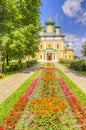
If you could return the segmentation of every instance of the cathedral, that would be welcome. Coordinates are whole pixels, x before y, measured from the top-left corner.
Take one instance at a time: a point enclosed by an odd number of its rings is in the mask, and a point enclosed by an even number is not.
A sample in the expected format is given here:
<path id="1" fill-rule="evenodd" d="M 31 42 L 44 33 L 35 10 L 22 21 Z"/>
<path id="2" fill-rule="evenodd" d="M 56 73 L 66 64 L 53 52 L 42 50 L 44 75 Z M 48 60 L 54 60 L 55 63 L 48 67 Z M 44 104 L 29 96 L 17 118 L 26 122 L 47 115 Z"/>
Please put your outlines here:
<path id="1" fill-rule="evenodd" d="M 47 61 L 56 62 L 60 60 L 58 59 L 68 59 L 72 60 L 74 56 L 74 51 L 68 46 L 65 47 L 64 45 L 64 41 L 65 35 L 62 35 L 60 32 L 60 26 L 59 24 L 54 22 L 54 20 L 50 17 L 46 20 L 45 24 L 46 26 L 44 27 L 43 25 L 41 30 L 40 33 L 41 42 L 39 46 L 39 51 L 36 56 L 36 59 L 39 61 Z"/>

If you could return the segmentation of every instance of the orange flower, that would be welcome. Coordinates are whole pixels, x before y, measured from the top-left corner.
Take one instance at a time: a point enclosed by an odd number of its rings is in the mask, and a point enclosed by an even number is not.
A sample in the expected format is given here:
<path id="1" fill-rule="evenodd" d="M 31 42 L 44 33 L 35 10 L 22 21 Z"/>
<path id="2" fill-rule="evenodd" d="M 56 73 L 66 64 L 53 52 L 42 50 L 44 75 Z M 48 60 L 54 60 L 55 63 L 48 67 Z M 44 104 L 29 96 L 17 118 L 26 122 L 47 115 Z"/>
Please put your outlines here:
<path id="1" fill-rule="evenodd" d="M 29 106 L 30 108 L 34 108 L 32 109 L 30 109 L 32 113 L 41 114 L 39 115 L 43 114 L 47 114 L 45 115 L 52 114 L 57 114 L 57 115 L 61 112 L 59 111 L 63 111 L 65 109 L 66 105 L 63 103 L 65 102 L 63 102 L 58 98 L 48 97 L 50 98 L 39 98 L 32 100 Z M 32 105 L 33 103 L 33 107 Z"/>

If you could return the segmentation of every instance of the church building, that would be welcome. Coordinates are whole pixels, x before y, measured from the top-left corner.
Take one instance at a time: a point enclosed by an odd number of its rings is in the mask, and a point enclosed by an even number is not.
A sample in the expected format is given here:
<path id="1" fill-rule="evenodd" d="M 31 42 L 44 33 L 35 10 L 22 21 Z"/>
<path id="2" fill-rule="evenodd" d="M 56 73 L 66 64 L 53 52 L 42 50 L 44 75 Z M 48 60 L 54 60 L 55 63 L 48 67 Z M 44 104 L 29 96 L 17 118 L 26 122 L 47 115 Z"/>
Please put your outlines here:
<path id="1" fill-rule="evenodd" d="M 44 27 L 43 25 L 42 28 L 40 32 L 40 34 L 41 42 L 39 46 L 39 52 L 38 52 L 36 57 L 38 61 L 49 61 L 56 62 L 60 60 L 58 59 L 71 59 L 69 60 L 73 59 L 74 55 L 74 51 L 69 47 L 67 46 L 66 48 L 64 45 L 64 41 L 65 35 L 62 35 L 60 32 L 60 26 L 59 24 L 54 22 L 54 20 L 50 17 L 46 20 L 45 24 L 46 26 Z"/>

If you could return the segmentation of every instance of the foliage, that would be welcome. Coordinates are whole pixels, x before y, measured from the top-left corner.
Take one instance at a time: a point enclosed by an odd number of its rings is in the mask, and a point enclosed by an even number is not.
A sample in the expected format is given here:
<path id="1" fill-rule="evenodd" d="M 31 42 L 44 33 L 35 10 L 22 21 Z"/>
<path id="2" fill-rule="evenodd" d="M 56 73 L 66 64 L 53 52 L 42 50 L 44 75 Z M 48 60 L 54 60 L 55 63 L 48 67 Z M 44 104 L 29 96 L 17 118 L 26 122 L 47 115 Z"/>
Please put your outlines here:
<path id="1" fill-rule="evenodd" d="M 84 60 L 74 60 L 76 61 L 72 61 L 70 62 L 68 67 L 72 69 L 82 71 L 86 71 L 86 61 Z"/>
<path id="2" fill-rule="evenodd" d="M 80 71 L 86 71 L 86 60 L 81 59 L 79 60 L 75 60 L 69 61 L 71 60 L 60 59 L 59 62 L 60 63 L 65 65 L 71 69 L 77 70 Z"/>
<path id="3" fill-rule="evenodd" d="M 26 62 L 22 62 L 20 65 L 18 62 L 10 62 L 10 65 L 8 66 L 5 64 L 3 68 L 3 73 L 5 73 L 5 74 L 9 72 L 19 71 L 20 70 L 24 68 L 25 69 L 27 67 Z"/>
<path id="4" fill-rule="evenodd" d="M 60 83 L 63 91 L 70 105 L 72 111 L 77 118 L 77 121 L 84 124 L 85 123 L 86 115 L 86 111 L 82 105 L 81 105 L 76 97 L 70 90 L 62 78 L 59 78 Z"/>
<path id="5" fill-rule="evenodd" d="M 38 50 L 38 45 L 40 41 L 39 38 L 40 40 L 38 33 L 40 29 L 40 19 L 39 14 L 40 16 L 40 11 L 41 1 L 39 0 L 31 1 L 33 0 L 26 1 L 28 0 L 19 0 L 13 1 L 15 0 L 11 0 L 5 1 L 7 0 L 1 0 L 0 3 L 0 48 L 2 48 L 3 60 L 4 63 L 6 59 L 7 65 L 9 65 L 9 60 L 12 59 L 18 58 L 20 62 L 23 57 L 28 55 L 35 56 L 35 52 L 39 51 Z"/>
<path id="6" fill-rule="evenodd" d="M 3 126 L 4 130 L 10 130 L 10 128 L 13 129 L 15 128 L 15 126 L 19 119 L 23 110 L 24 110 L 25 105 L 28 99 L 33 91 L 35 87 L 37 82 L 38 82 L 38 78 L 35 78 L 32 83 L 31 83 L 29 88 L 24 95 L 23 94 L 14 106 L 13 108 L 7 116 L 4 121 Z"/>
<path id="7" fill-rule="evenodd" d="M 10 61 L 9 64 L 10 62 L 9 66 L 5 64 L 3 68 L 3 73 L 8 74 L 8 73 L 20 71 L 26 69 L 27 67 L 31 67 L 37 64 L 38 62 L 36 60 L 32 60 L 30 61 L 19 63 L 16 61 Z"/>
<path id="8" fill-rule="evenodd" d="M 85 56 L 86 58 L 86 41 L 82 46 L 82 50 L 81 51 L 84 57 Z"/>
<path id="9" fill-rule="evenodd" d="M 60 70 L 57 68 L 58 73 L 69 87 L 70 89 L 73 93 L 73 94 L 77 95 L 76 96 L 79 100 L 81 104 L 85 107 L 86 107 L 86 94 L 75 84 Z"/>
<path id="10" fill-rule="evenodd" d="M 20 129 L 22 130 L 24 129 L 29 130 L 27 129 L 40 130 L 40 129 L 47 130 L 66 130 L 64 129 L 69 130 L 71 128 L 73 130 L 77 130 L 76 126 L 75 126 L 77 123 L 75 118 L 72 113 L 65 97 L 63 93 L 57 77 L 55 68 L 52 68 L 52 66 L 48 64 L 47 65 L 49 66 L 42 68 L 42 72 L 40 76 L 39 82 L 38 82 L 36 87 L 24 110 L 24 112 L 22 116 L 17 125 L 16 130 Z M 47 78 L 44 78 L 45 77 Z M 55 80 L 52 80 L 53 79 Z"/>
<path id="11" fill-rule="evenodd" d="M 21 129 L 21 130 L 25 129 L 26 130 L 30 129 L 37 130 L 43 129 L 44 130 L 66 130 L 78 130 L 85 130 L 86 126 L 86 124 L 84 121 L 86 112 L 84 108 L 80 104 L 78 101 L 77 96 L 74 95 L 70 89 L 70 85 L 69 88 L 65 82 L 64 82 L 63 78 L 60 77 L 56 71 L 56 69 L 50 65 L 48 63 L 48 66 L 42 68 L 41 67 L 42 71 L 40 74 L 38 79 L 39 79 L 35 88 L 34 91 L 33 90 L 33 86 L 35 83 L 34 81 L 33 83 L 28 90 L 21 98 L 27 99 L 29 97 L 29 99 L 24 107 L 22 108 L 22 104 L 23 100 L 20 100 L 20 103 L 15 105 L 13 110 L 15 110 L 14 112 L 18 112 L 16 115 L 20 113 L 18 110 L 22 109 L 22 111 L 23 109 L 21 118 L 17 117 L 17 119 L 19 119 L 18 123 L 16 125 L 15 129 L 17 130 Z M 12 119 L 11 122 L 13 126 L 13 130 L 14 128 L 14 123 L 16 116 L 15 117 L 13 112 L 14 111 L 10 111 L 10 114 L 8 118 L 6 118 L 7 124 L 8 122 L 10 126 L 11 125 L 8 121 L 9 118 Z M 32 93 L 30 97 L 29 96 L 30 93 Z M 10 128 L 6 128 L 9 130 L 10 130 Z M 61 74 L 59 71 L 58 69 L 59 74 Z M 62 75 L 63 77 L 65 76 L 63 75 Z M 31 92 L 33 91 L 33 93 Z M 80 95 L 80 92 L 79 93 Z M 18 108 L 17 106 L 18 105 Z M 83 123 L 84 122 L 84 125 Z"/>
<path id="12" fill-rule="evenodd" d="M 27 66 L 30 67 L 37 64 L 38 63 L 37 60 L 30 60 L 32 61 L 27 61 Z"/>
<path id="13" fill-rule="evenodd" d="M 71 61 L 69 60 L 63 59 L 59 59 L 59 63 L 63 64 L 68 65 L 68 63 Z"/>

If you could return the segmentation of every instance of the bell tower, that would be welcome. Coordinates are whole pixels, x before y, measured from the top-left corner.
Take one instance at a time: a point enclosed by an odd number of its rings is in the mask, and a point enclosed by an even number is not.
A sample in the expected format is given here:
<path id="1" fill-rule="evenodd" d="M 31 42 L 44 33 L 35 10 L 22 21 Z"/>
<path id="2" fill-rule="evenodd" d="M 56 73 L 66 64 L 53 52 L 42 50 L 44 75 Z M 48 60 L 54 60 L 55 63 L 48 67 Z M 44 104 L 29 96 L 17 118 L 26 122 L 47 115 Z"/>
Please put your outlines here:
<path id="1" fill-rule="evenodd" d="M 58 22 L 55 26 L 55 31 L 57 35 L 60 35 L 60 26 Z"/>
<path id="2" fill-rule="evenodd" d="M 53 32 L 54 24 L 54 20 L 49 16 L 50 17 L 46 20 L 45 25 L 46 23 L 46 32 L 51 33 Z"/>

